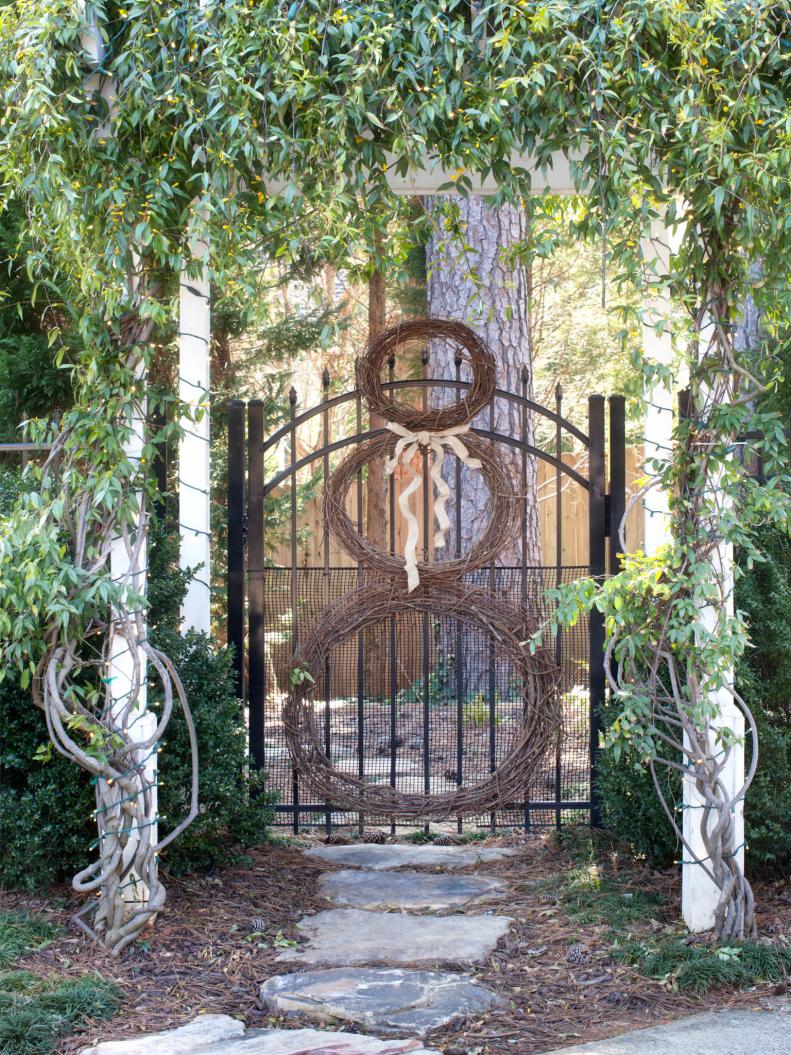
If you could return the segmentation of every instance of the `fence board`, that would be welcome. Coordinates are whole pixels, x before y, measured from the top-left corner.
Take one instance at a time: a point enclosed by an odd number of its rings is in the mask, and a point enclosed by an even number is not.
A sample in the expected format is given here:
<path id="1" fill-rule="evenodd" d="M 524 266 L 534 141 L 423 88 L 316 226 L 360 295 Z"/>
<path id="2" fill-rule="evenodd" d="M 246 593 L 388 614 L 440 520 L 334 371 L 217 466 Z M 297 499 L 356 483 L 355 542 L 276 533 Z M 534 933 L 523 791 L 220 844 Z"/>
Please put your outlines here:
<path id="1" fill-rule="evenodd" d="M 588 529 L 587 492 L 572 480 L 563 476 L 563 538 L 561 560 L 562 566 L 581 566 L 588 564 Z M 549 566 L 556 564 L 556 476 L 554 467 L 539 459 L 537 469 L 537 484 L 542 557 L 542 565 Z M 322 502 L 320 496 L 308 500 L 298 518 L 299 531 L 298 564 L 303 568 L 320 567 L 324 565 Z M 626 474 L 627 496 L 635 490 L 635 480 L 642 475 L 643 447 L 626 448 Z M 628 516 L 626 536 L 629 550 L 639 549 L 643 543 L 643 525 L 639 505 L 635 505 Z M 288 566 L 290 562 L 290 542 L 271 543 L 267 550 L 267 558 L 276 566 Z M 329 566 L 334 567 L 355 567 L 354 563 L 331 538 L 329 542 Z M 570 453 L 563 456 L 564 462 L 587 476 L 587 453 Z M 406 524 L 398 513 L 395 521 L 396 551 L 402 552 L 406 537 Z M 423 538 L 423 503 L 419 490 L 413 497 L 413 505 L 420 527 L 420 538 Z M 396 475 L 396 510 L 398 497 L 409 481 L 408 473 L 401 468 Z"/>

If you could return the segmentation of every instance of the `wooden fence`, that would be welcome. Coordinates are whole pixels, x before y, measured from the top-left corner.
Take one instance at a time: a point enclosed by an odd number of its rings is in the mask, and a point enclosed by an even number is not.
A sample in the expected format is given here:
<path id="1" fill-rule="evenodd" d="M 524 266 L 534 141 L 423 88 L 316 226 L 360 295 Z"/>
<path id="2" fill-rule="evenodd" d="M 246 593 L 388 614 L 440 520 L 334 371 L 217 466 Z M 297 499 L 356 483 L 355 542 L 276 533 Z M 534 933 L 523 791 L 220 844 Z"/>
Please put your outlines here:
<path id="1" fill-rule="evenodd" d="M 563 520 L 561 564 L 565 567 L 588 565 L 587 491 L 564 474 L 563 481 Z M 542 564 L 550 566 L 556 564 L 556 473 L 553 467 L 539 459 L 537 467 L 537 485 L 542 556 Z M 322 500 L 320 494 L 306 502 L 299 516 L 298 565 L 302 567 L 322 567 L 324 560 L 324 529 L 322 517 Z M 635 490 L 635 482 L 642 474 L 643 447 L 628 447 L 626 451 L 626 472 L 627 496 Z M 627 550 L 639 549 L 643 542 L 643 525 L 640 507 L 636 503 L 627 521 Z M 267 556 L 275 565 L 289 566 L 291 561 L 289 540 L 268 540 Z M 334 567 L 353 567 L 354 563 L 331 537 L 329 541 L 329 566 Z M 564 454 L 563 461 L 587 476 L 587 452 Z M 396 551 L 402 553 L 406 535 L 406 527 L 401 516 L 396 514 Z M 423 503 L 419 491 L 414 497 L 414 506 L 420 525 L 420 538 L 423 537 Z M 409 481 L 409 474 L 400 469 L 396 471 L 396 498 Z M 351 516 L 355 496 L 351 495 L 349 511 Z M 363 516 L 365 516 L 365 486 L 363 486 Z"/>

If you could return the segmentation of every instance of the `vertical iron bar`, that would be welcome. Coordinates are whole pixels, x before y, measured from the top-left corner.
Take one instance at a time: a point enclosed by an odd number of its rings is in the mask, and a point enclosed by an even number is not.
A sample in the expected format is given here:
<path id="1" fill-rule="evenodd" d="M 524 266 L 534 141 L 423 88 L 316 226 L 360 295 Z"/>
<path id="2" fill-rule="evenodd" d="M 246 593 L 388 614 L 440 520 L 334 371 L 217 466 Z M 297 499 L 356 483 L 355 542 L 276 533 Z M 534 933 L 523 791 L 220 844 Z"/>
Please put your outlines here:
<path id="1" fill-rule="evenodd" d="M 555 403 L 556 419 L 555 442 L 556 468 L 555 476 L 556 490 L 555 560 L 555 587 L 561 587 L 563 577 L 562 552 L 562 496 L 563 476 L 561 467 L 562 459 L 562 388 L 559 382 L 555 389 Z M 560 740 L 556 746 L 555 765 L 555 825 L 558 830 L 561 826 L 562 776 L 562 754 Z M 562 629 L 559 625 L 556 631 L 555 642 L 555 659 L 556 665 L 561 674 L 558 691 L 563 693 L 562 640 Z"/>
<path id="2" fill-rule="evenodd" d="M 397 742 L 397 648 L 396 617 L 392 615 L 389 622 L 390 682 L 390 787 L 396 788 Z M 395 522 L 395 474 L 390 472 L 388 481 L 389 499 L 389 546 L 391 555 L 395 554 L 396 545 Z M 388 375 L 390 383 L 394 382 L 395 356 L 390 356 L 388 360 Z M 391 817 L 391 834 L 395 834 L 396 828 L 395 817 Z M 395 399 L 391 389 L 391 400 Z"/>
<path id="3" fill-rule="evenodd" d="M 233 652 L 234 685 L 236 697 L 241 701 L 244 697 L 244 505 L 245 406 L 243 402 L 234 399 L 228 406 L 227 481 L 227 641 Z"/>
<path id="4" fill-rule="evenodd" d="M 496 769 L 496 672 L 494 639 L 490 635 L 489 648 L 488 693 L 489 697 L 489 752 L 490 772 L 494 773 Z M 489 428 L 490 432 L 495 432 L 495 398 L 493 394 L 490 402 L 489 413 Z M 491 592 L 495 593 L 496 583 L 495 561 L 493 559 L 489 567 L 489 588 Z M 490 818 L 490 824 L 492 832 L 496 831 L 496 812 L 492 811 Z"/>
<path id="5" fill-rule="evenodd" d="M 621 564 L 619 556 L 621 549 L 619 537 L 619 531 L 626 504 L 625 430 L 625 398 L 621 395 L 614 395 L 609 397 L 609 496 L 610 531 L 609 544 L 609 574 L 617 574 Z"/>
<path id="6" fill-rule="evenodd" d="M 327 404 L 329 398 L 330 376 L 326 367 L 322 374 L 322 384 L 324 408 L 322 412 L 322 428 L 323 454 L 322 465 L 323 491 L 325 499 L 330 470 L 328 449 L 331 442 L 330 427 L 330 416 Z M 324 747 L 327 758 L 331 758 L 331 669 L 329 653 L 325 659 L 324 678 L 325 697 L 324 702 Z M 330 584 L 330 555 L 329 534 L 325 524 L 323 534 L 323 556 L 324 604 L 329 605 L 331 597 Z M 331 835 L 332 823 L 332 814 L 329 805 L 325 815 L 325 824 L 327 836 Z"/>
<path id="7" fill-rule="evenodd" d="M 526 448 L 524 445 L 521 453 L 521 489 L 522 493 L 521 510 L 521 563 L 520 606 L 522 612 L 527 613 L 528 609 L 527 586 L 528 533 L 527 529 L 528 519 L 527 469 L 528 465 Z M 523 365 L 521 371 L 521 393 L 522 403 L 520 407 L 520 426 L 521 438 L 523 445 L 527 444 L 528 436 L 527 396 L 530 375 L 527 366 Z M 525 831 L 529 830 L 531 825 L 529 795 L 529 786 L 525 785 L 524 821 Z"/>
<path id="8" fill-rule="evenodd" d="M 289 414 L 290 428 L 289 432 L 290 442 L 289 446 L 290 484 L 290 563 L 291 637 L 291 652 L 292 660 L 296 653 L 299 639 L 298 608 L 299 599 L 297 577 L 297 481 L 295 465 L 296 461 L 296 429 L 295 424 L 297 396 L 296 389 L 292 386 L 289 392 Z M 297 767 L 292 764 L 293 806 L 293 830 L 296 835 L 299 830 L 299 777 Z"/>
<path id="9" fill-rule="evenodd" d="M 605 575 L 605 441 L 604 396 L 590 396 L 589 401 L 589 574 L 600 583 Z M 594 608 L 589 615 L 590 770 L 591 806 L 591 826 L 600 828 L 602 821 L 598 790 L 596 784 L 602 709 L 605 691 L 604 652 L 604 616 Z"/>
<path id="10" fill-rule="evenodd" d="M 430 772 L 430 703 L 430 618 L 428 613 L 423 613 L 423 705 L 424 793 L 428 795 L 431 791 Z M 424 447 L 422 453 L 423 476 L 422 481 L 423 509 L 423 561 L 429 561 L 429 500 L 430 484 L 429 449 Z M 426 347 L 421 356 L 423 381 L 427 380 L 428 350 Z M 425 412 L 428 405 L 428 386 L 424 385 L 422 391 L 422 405 Z M 423 828 L 428 835 L 429 829 L 427 822 Z"/>
<path id="11" fill-rule="evenodd" d="M 362 632 L 357 633 L 357 735 L 358 777 L 363 781 L 365 773 L 364 742 L 365 667 L 364 637 Z M 362 471 L 358 469 L 356 481 L 356 509 L 357 529 L 360 534 L 364 534 L 363 515 L 363 496 Z M 362 432 L 362 405 L 360 392 L 358 387 L 356 397 L 356 429 L 358 437 Z M 357 575 L 358 587 L 364 583 L 363 565 L 358 562 Z M 358 817 L 358 827 L 361 832 L 364 826 L 364 814 L 360 813 Z"/>
<path id="12" fill-rule="evenodd" d="M 261 400 L 249 401 L 247 409 L 248 421 L 248 520 L 247 543 L 248 615 L 248 682 L 249 738 L 251 755 L 259 769 L 265 766 L 266 637 L 265 614 L 265 590 L 264 451 L 264 405 Z"/>
<path id="13" fill-rule="evenodd" d="M 457 736 L 456 741 L 456 782 L 459 789 L 463 782 L 463 743 L 464 721 L 464 677 L 463 654 L 463 625 L 460 619 L 455 619 L 455 626 L 456 713 Z M 455 559 L 461 558 L 462 494 L 462 462 L 457 457 L 455 467 Z M 461 353 L 457 352 L 454 358 L 457 403 L 463 399 L 461 383 L 461 367 L 463 360 Z M 463 830 L 463 819 L 460 815 L 457 820 L 457 829 L 460 834 Z"/>

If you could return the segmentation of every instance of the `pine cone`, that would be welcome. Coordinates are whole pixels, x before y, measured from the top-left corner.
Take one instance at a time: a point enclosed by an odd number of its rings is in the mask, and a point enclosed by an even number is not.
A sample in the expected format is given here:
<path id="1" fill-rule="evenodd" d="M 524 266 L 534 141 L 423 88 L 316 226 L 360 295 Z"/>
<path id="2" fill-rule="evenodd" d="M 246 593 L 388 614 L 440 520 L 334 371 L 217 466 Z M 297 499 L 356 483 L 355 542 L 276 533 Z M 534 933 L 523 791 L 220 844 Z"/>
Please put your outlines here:
<path id="1" fill-rule="evenodd" d="M 578 943 L 569 947 L 566 955 L 566 959 L 569 964 L 579 966 L 585 965 L 590 962 L 591 956 L 591 952 L 590 947 L 582 943 Z"/>
<path id="2" fill-rule="evenodd" d="M 254 917 L 250 922 L 250 934 L 256 934 L 265 932 L 267 925 L 265 920 L 261 917 Z"/>
<path id="3" fill-rule="evenodd" d="M 437 835 L 433 840 L 433 844 L 440 846 L 454 846 L 460 844 L 460 840 L 458 837 L 448 833 Z"/>
<path id="4" fill-rule="evenodd" d="M 323 840 L 326 845 L 349 845 L 352 841 L 348 835 L 340 832 L 335 832 L 328 835 Z"/>
<path id="5" fill-rule="evenodd" d="M 387 836 L 385 832 L 377 830 L 363 831 L 359 837 L 362 842 L 374 844 L 383 844 L 387 841 Z"/>

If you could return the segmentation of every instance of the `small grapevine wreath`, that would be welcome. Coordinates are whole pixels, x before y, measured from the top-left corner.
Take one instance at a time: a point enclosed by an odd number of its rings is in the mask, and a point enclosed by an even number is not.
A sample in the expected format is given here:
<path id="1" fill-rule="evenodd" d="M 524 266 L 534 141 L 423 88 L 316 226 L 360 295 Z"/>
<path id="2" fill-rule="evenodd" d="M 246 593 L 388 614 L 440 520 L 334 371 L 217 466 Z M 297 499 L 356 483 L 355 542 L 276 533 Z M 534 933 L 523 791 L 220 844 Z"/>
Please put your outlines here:
<path id="1" fill-rule="evenodd" d="M 550 651 L 542 647 L 531 653 L 529 642 L 539 622 L 532 614 L 514 609 L 487 590 L 468 586 L 459 580 L 454 585 L 407 593 L 384 587 L 361 587 L 325 608 L 315 628 L 295 655 L 290 680 L 292 687 L 283 711 L 284 730 L 294 764 L 312 790 L 334 808 L 398 817 L 436 819 L 496 811 L 519 804 L 548 751 L 555 749 L 559 741 L 561 726 L 557 668 Z M 397 614 L 415 612 L 454 618 L 491 636 L 497 658 L 509 661 L 513 673 L 521 684 L 522 714 L 506 754 L 494 772 L 481 781 L 440 794 L 404 793 L 393 787 L 371 784 L 336 767 L 325 753 L 322 732 L 313 704 L 314 683 L 323 673 L 332 649 L 360 632 Z"/>
<path id="2" fill-rule="evenodd" d="M 386 330 L 371 342 L 357 364 L 358 385 L 370 412 L 414 432 L 427 431 L 435 433 L 466 425 L 488 405 L 494 393 L 496 381 L 496 365 L 494 356 L 481 339 L 466 325 L 449 320 L 435 319 L 422 319 L 399 324 Z M 464 398 L 438 407 L 418 408 L 412 405 L 398 402 L 383 390 L 382 370 L 401 345 L 418 340 L 438 340 L 449 340 L 457 345 L 463 359 L 468 362 L 472 372 L 472 379 Z"/>
<path id="3" fill-rule="evenodd" d="M 449 585 L 467 572 L 488 565 L 519 533 L 519 496 L 516 492 L 513 465 L 493 443 L 467 432 L 463 440 L 466 451 L 476 459 L 489 491 L 491 513 L 482 534 L 466 555 L 452 560 L 416 562 L 420 583 L 425 587 L 440 587 Z M 325 526 L 346 553 L 363 566 L 402 585 L 407 580 L 403 555 L 391 554 L 370 543 L 358 530 L 346 510 L 346 500 L 349 489 L 364 466 L 377 457 L 393 458 L 399 441 L 395 435 L 382 435 L 362 444 L 337 467 L 327 481 L 324 505 Z M 435 545 L 444 545 L 444 538 L 439 531 L 435 537 Z"/>

